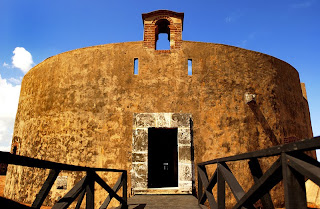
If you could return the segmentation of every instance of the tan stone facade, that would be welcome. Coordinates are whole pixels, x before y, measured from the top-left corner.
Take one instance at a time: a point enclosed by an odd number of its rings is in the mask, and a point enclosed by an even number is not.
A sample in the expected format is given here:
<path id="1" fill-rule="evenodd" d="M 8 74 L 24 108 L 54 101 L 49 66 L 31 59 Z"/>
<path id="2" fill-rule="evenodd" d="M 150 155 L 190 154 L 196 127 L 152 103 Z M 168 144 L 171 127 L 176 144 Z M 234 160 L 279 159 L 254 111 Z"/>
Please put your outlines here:
<path id="1" fill-rule="evenodd" d="M 23 78 L 19 103 L 15 124 L 13 139 L 18 139 L 20 155 L 75 165 L 123 169 L 128 171 L 128 190 L 131 195 L 142 190 L 146 191 L 146 168 L 138 169 L 146 164 L 146 154 L 138 156 L 139 148 L 136 135 L 145 136 L 147 127 L 173 127 L 174 116 L 192 118 L 192 129 L 187 126 L 175 126 L 180 134 L 190 132 L 190 150 L 191 158 L 179 159 L 181 166 L 188 166 L 216 158 L 262 149 L 273 146 L 273 142 L 280 144 L 287 138 L 293 137 L 300 139 L 313 137 L 307 101 L 302 94 L 298 72 L 289 64 L 272 56 L 236 47 L 218 44 L 187 41 L 180 40 L 179 48 L 172 49 L 167 53 L 160 53 L 154 49 L 146 47 L 145 41 L 109 44 L 78 49 L 51 57 L 31 69 Z M 45 180 L 45 172 L 16 166 L 8 166 L 5 196 L 14 200 L 31 202 Z M 175 192 L 182 193 L 196 187 L 196 170 L 179 173 L 181 183 Z M 236 163 L 230 167 L 245 190 L 249 188 L 251 179 L 243 173 L 249 173 L 248 164 Z M 71 188 L 82 175 L 75 173 L 60 173 L 67 178 L 67 189 Z M 45 202 L 51 204 L 67 190 L 58 190 L 56 185 Z M 138 118 L 144 116 L 164 119 L 140 127 Z M 118 176 L 114 174 L 101 174 L 102 177 L 113 184 Z M 248 103 L 248 95 L 254 95 L 256 105 L 253 109 Z M 188 143 L 179 136 L 180 148 L 189 150 Z M 137 75 L 134 74 L 134 58 L 139 60 L 139 70 Z M 103 200 L 104 194 L 98 191 L 96 200 L 98 205 Z M 188 75 L 188 59 L 192 59 L 192 75 Z M 268 167 L 270 161 L 260 161 L 264 170 Z M 281 198 L 275 198 L 276 203 L 280 204 Z M 144 175 L 143 180 L 138 180 L 139 176 Z M 277 191 L 272 193 L 277 196 Z M 143 159 L 140 164 L 139 158 Z"/>

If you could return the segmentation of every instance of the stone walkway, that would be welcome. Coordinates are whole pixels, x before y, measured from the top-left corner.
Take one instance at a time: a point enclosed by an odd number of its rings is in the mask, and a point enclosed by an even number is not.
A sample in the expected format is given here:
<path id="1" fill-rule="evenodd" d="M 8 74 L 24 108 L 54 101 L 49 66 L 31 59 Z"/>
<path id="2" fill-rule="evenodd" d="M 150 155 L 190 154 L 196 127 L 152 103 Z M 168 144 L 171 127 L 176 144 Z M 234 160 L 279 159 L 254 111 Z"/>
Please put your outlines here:
<path id="1" fill-rule="evenodd" d="M 128 199 L 128 201 L 129 209 L 201 209 L 201 208 L 198 204 L 197 200 L 194 196 L 190 195 L 136 195 Z"/>

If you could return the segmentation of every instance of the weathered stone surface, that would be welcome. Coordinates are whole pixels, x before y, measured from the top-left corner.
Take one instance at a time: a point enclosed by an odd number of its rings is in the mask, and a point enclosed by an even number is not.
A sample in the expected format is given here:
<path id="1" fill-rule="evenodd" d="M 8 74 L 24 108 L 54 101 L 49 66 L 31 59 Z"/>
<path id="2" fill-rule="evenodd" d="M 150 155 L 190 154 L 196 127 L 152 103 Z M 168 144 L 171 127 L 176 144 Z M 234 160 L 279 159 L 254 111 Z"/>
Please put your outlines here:
<path id="1" fill-rule="evenodd" d="M 189 146 L 179 146 L 179 153 L 178 151 L 179 157 L 179 162 L 184 163 L 191 163 L 191 148 L 189 143 Z"/>
<path id="2" fill-rule="evenodd" d="M 180 127 L 189 128 L 190 126 L 190 118 L 191 118 L 189 114 L 178 114 L 174 113 L 173 115 L 172 113 L 172 127 Z"/>
<path id="3" fill-rule="evenodd" d="M 132 173 L 133 171 L 132 186 L 133 188 L 142 189 L 148 188 L 147 187 L 147 164 L 145 163 L 135 163 L 131 166 L 133 167 Z"/>
<path id="4" fill-rule="evenodd" d="M 179 181 L 191 181 L 192 179 L 192 168 L 191 164 L 186 164 L 183 163 L 179 164 Z"/>
<path id="5" fill-rule="evenodd" d="M 192 182 L 190 181 L 180 181 L 179 183 L 179 187 L 181 187 L 181 190 L 186 192 L 191 193 L 192 191 Z"/>
<path id="6" fill-rule="evenodd" d="M 244 96 L 245 101 L 247 104 L 251 102 L 256 102 L 256 96 L 257 95 L 253 94 L 246 92 Z"/>
<path id="7" fill-rule="evenodd" d="M 55 183 L 56 183 L 56 188 L 59 189 L 67 189 L 67 178 L 69 177 L 65 176 L 58 176 Z"/>
<path id="8" fill-rule="evenodd" d="M 132 162 L 147 162 L 147 153 L 132 153 Z"/>
<path id="9" fill-rule="evenodd" d="M 191 136 L 190 129 L 188 128 L 178 128 L 178 136 L 179 140 L 178 143 L 182 145 L 191 145 Z"/>
<path id="10" fill-rule="evenodd" d="M 154 127 L 172 127 L 171 124 L 171 114 L 169 113 L 163 113 L 161 114 L 154 114 L 156 118 L 156 126 Z"/>
<path id="11" fill-rule="evenodd" d="M 156 127 L 156 122 L 155 115 L 151 114 L 145 114 L 141 113 L 143 114 L 136 114 L 135 117 L 135 125 L 137 128 L 150 127 Z"/>
<path id="12" fill-rule="evenodd" d="M 134 130 L 133 131 L 133 147 L 132 151 L 135 152 L 146 152 L 148 148 L 148 134 L 147 129 L 136 129 Z"/>

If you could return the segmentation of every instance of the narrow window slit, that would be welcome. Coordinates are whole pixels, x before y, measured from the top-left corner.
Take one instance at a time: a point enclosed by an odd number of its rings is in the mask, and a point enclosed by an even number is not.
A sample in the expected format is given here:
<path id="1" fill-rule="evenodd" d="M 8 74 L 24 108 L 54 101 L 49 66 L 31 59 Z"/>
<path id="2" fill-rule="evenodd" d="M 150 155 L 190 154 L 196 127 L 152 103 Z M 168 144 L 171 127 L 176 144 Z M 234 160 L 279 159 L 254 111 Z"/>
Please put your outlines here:
<path id="1" fill-rule="evenodd" d="M 191 76 L 192 74 L 192 59 L 188 59 L 188 75 Z"/>
<path id="2" fill-rule="evenodd" d="M 156 22 L 155 35 L 156 42 L 155 49 L 158 50 L 170 50 L 170 26 L 169 28 L 170 23 L 168 20 L 164 19 L 161 19 Z"/>
<path id="3" fill-rule="evenodd" d="M 134 58 L 134 75 L 138 75 L 138 58 Z"/>

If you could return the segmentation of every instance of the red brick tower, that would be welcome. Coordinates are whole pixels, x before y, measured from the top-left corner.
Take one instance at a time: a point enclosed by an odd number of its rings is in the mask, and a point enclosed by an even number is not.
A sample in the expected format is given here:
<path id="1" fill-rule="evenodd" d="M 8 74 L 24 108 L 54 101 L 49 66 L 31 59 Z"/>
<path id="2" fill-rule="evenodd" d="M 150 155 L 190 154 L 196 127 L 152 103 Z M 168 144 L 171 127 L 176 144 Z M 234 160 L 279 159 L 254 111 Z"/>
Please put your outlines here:
<path id="1" fill-rule="evenodd" d="M 168 34 L 168 38 L 170 42 L 170 49 L 179 49 L 181 45 L 182 40 L 182 36 L 183 24 L 184 13 L 179 13 L 167 10 L 158 10 L 148 13 L 143 13 L 142 16 L 144 27 L 144 47 L 151 49 L 156 49 L 156 45 L 158 38 L 159 33 L 164 33 Z"/>

